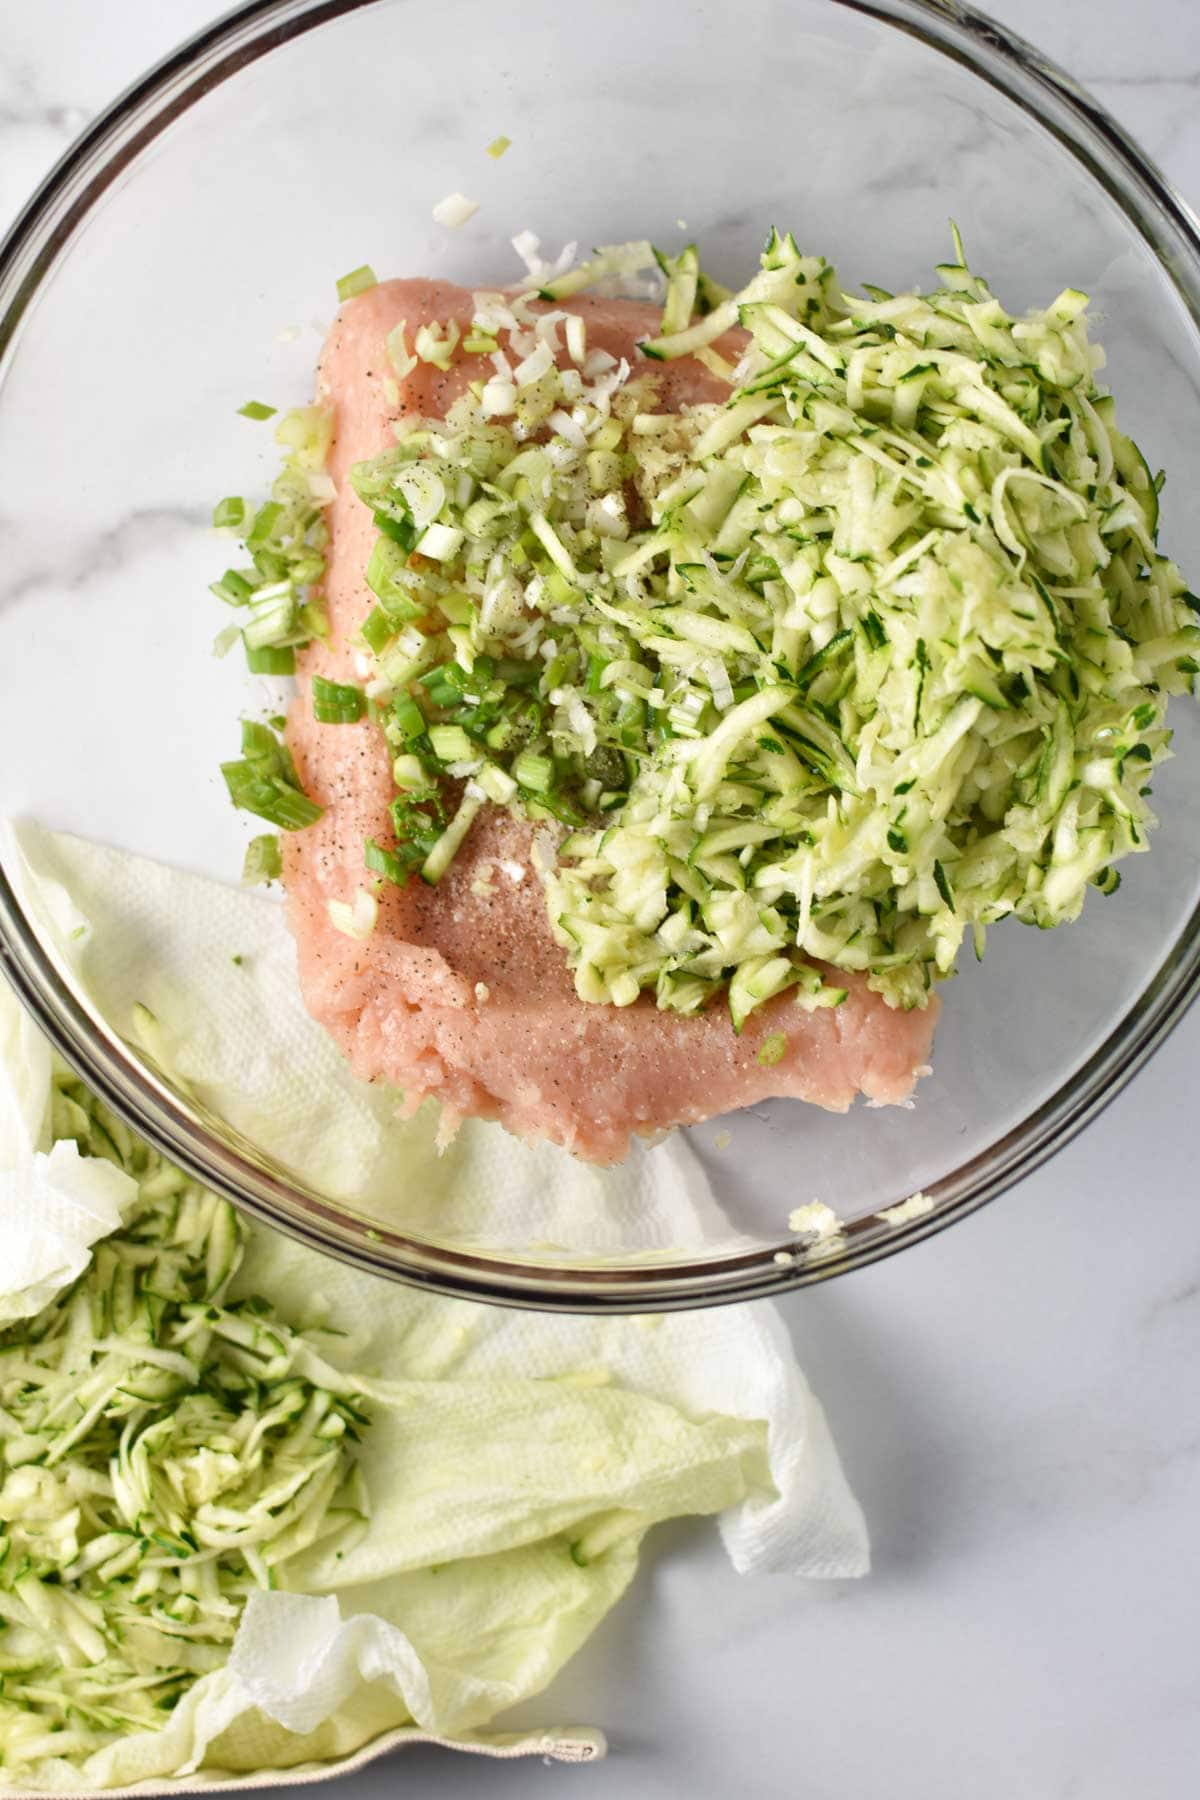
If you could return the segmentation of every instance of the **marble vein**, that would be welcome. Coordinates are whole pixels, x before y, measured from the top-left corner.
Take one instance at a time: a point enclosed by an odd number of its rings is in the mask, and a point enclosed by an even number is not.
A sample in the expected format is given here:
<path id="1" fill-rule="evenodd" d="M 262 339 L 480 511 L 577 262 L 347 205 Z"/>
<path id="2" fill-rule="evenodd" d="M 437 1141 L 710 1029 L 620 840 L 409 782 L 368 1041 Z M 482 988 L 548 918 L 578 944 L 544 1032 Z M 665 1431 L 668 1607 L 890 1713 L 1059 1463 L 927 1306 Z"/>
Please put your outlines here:
<path id="1" fill-rule="evenodd" d="M 1092 76 L 1084 75 L 1079 78 L 1085 86 L 1138 90 L 1142 89 L 1154 91 L 1166 88 L 1200 89 L 1200 68 L 1182 73 L 1177 71 L 1146 75 L 1128 74 L 1116 75 L 1098 73 Z"/>
<path id="2" fill-rule="evenodd" d="M 207 512 L 198 508 L 160 506 L 135 509 L 103 531 L 75 539 L 71 544 L 56 543 L 53 558 L 31 557 L 22 568 L 19 549 L 20 535 L 16 521 L 0 518 L 0 536 L 6 543 L 6 573 L 0 581 L 0 606 L 13 606 L 41 592 L 76 592 L 96 578 L 120 572 L 141 557 L 155 553 L 172 543 L 181 533 L 194 534 L 208 523 Z"/>
<path id="3" fill-rule="evenodd" d="M 91 109 L 73 102 L 51 99 L 27 65 L 9 63 L 0 55 L 0 229 L 4 228 L 46 171 L 87 123 Z"/>
<path id="4" fill-rule="evenodd" d="M 14 127 L 36 127 L 48 130 L 65 137 L 77 133 L 87 121 L 90 110 L 76 103 L 53 101 L 43 94 L 39 81 L 27 65 L 0 62 L 0 131 Z"/>

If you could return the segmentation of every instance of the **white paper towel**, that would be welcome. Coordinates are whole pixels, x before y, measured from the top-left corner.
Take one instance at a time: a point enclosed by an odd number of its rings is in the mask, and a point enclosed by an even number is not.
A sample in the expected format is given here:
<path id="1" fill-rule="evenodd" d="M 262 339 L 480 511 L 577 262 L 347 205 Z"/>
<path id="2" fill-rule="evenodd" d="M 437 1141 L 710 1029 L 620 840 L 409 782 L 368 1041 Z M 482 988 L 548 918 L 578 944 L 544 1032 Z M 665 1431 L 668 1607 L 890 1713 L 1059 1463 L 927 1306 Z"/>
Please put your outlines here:
<path id="1" fill-rule="evenodd" d="M 444 1153 L 437 1151 L 438 1108 L 429 1102 L 410 1123 L 399 1122 L 397 1093 L 356 1079 L 329 1036 L 308 1015 L 300 999 L 292 941 L 275 900 L 25 823 L 6 832 L 2 858 L 27 905 L 40 911 L 44 937 L 55 941 L 102 1017 L 119 1035 L 130 1037 L 135 1004 L 147 1006 L 161 1026 L 161 1054 L 198 1100 L 317 1189 L 380 1221 L 492 1250 L 557 1248 L 575 1256 L 668 1251 L 678 1246 L 732 1249 L 745 1244 L 717 1205 L 699 1163 L 678 1134 L 650 1149 L 637 1146 L 623 1165 L 606 1169 L 586 1165 L 548 1143 L 522 1144 L 494 1124 L 468 1119 Z"/>
<path id="2" fill-rule="evenodd" d="M 369 1534 L 330 1567 L 313 1551 L 296 1593 L 260 1595 L 247 1607 L 228 1668 L 193 1687 L 163 1730 L 100 1752 L 88 1774 L 104 1786 L 223 1769 L 235 1774 L 317 1761 L 337 1767 L 369 1742 L 393 1742 L 398 1722 L 479 1749 L 482 1728 L 508 1704 L 543 1687 L 632 1579 L 640 1537 L 654 1520 L 687 1511 L 714 1512 L 736 1568 L 829 1576 L 863 1574 L 868 1561 L 866 1530 L 825 1424 L 774 1310 L 765 1304 L 641 1319 L 539 1315 L 446 1300 L 358 1273 L 278 1235 L 255 1229 L 238 1283 L 244 1292 L 267 1291 L 286 1317 L 333 1322 L 347 1335 L 328 1339 L 330 1361 L 363 1383 L 375 1418 L 363 1450 L 368 1489 L 379 1498 Z M 6 865 L 111 1025 L 125 1031 L 139 1001 L 162 1022 L 162 1054 L 206 1102 L 269 1147 L 301 1144 L 308 1174 L 352 1184 L 359 1203 L 410 1174 L 438 1206 L 463 1209 L 462 1184 L 485 1196 L 502 1232 L 515 1229 L 513 1209 L 535 1204 L 539 1230 L 561 1243 L 596 1208 L 621 1241 L 644 1214 L 647 1240 L 695 1242 L 698 1215 L 717 1234 L 722 1221 L 698 1167 L 683 1146 L 661 1145 L 624 1172 L 596 1172 L 547 1147 L 531 1152 L 495 1128 L 468 1124 L 449 1157 L 437 1157 L 432 1119 L 400 1124 L 386 1095 L 357 1084 L 297 998 L 290 943 L 278 907 L 261 898 L 26 826 Z M 0 1156 L 25 1197 L 8 1209 L 0 1186 L 0 1269 L 22 1206 L 44 1205 L 56 1224 L 27 1289 L 42 1305 L 59 1268 L 66 1278 L 120 1209 L 122 1193 L 84 1191 L 71 1145 L 45 1153 L 45 1049 L 10 997 L 0 1004 L 0 1039 L 10 1080 L 0 1084 Z M 568 1757 L 594 1753 L 600 1740 L 585 1731 L 533 1740 Z M 582 1565 L 563 1557 L 564 1537 L 583 1546 Z"/>

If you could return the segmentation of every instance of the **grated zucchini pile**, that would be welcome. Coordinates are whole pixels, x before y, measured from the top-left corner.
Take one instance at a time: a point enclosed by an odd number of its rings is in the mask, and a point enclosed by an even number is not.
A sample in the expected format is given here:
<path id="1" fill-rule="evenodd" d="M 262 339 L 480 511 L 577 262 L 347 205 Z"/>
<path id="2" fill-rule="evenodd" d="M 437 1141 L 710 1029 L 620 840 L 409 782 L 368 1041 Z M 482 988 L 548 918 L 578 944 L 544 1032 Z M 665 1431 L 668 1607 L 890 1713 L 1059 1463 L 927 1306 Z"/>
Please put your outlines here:
<path id="1" fill-rule="evenodd" d="M 318 1386 L 298 1371 L 306 1343 L 259 1298 L 227 1298 L 242 1252 L 243 1230 L 229 1204 L 193 1184 L 140 1141 L 72 1076 L 58 1071 L 51 1124 L 55 1138 L 74 1137 L 82 1153 L 106 1157 L 136 1180 L 139 1194 L 121 1229 L 98 1245 L 87 1273 L 36 1316 L 0 1333 L 0 1762 L 9 1773 L 46 1758 L 82 1759 L 128 1732 L 158 1728 L 194 1681 L 225 1663 L 245 1600 L 255 1587 L 287 1586 L 289 1560 L 320 1538 L 362 1530 L 366 1503 L 350 1447 L 365 1419 L 353 1399 Z"/>

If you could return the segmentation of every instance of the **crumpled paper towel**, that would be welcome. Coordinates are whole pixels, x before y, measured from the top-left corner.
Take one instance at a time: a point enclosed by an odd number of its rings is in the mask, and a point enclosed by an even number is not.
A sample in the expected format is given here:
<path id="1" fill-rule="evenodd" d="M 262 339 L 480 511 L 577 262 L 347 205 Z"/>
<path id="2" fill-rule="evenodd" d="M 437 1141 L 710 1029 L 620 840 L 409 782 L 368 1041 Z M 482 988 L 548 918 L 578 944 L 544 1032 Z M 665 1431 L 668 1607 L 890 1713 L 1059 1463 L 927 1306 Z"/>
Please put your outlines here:
<path id="1" fill-rule="evenodd" d="M 302 1592 L 258 1594 L 246 1609 L 227 1668 L 196 1682 L 159 1733 L 130 1737 L 90 1759 L 89 1785 L 199 1785 L 338 1771 L 365 1754 L 422 1735 L 493 1753 L 541 1752 L 579 1761 L 602 1750 L 603 1739 L 585 1729 L 502 1737 L 484 1729 L 504 1709 L 544 1688 L 621 1594 L 634 1574 L 641 1536 L 658 1519 L 714 1512 L 736 1568 L 834 1576 L 866 1572 L 866 1529 L 824 1422 L 774 1310 L 763 1304 L 645 1319 L 544 1316 L 447 1300 L 361 1274 L 265 1229 L 254 1228 L 238 1289 L 269 1292 L 286 1317 L 337 1327 L 326 1356 L 363 1385 L 373 1414 L 362 1457 L 374 1511 L 368 1535 L 334 1562 L 317 1547 L 293 1575 Z M 283 919 L 270 901 L 29 827 L 5 848 L 6 869 L 116 1029 L 140 1000 L 158 1014 L 187 1074 L 227 1116 L 253 1063 L 255 1118 L 244 1123 L 262 1139 L 272 1082 L 285 1112 L 298 1121 L 296 1058 L 312 1058 L 323 1076 L 306 1089 L 345 1151 L 360 1125 L 375 1172 L 411 1163 L 453 1205 L 455 1180 L 484 1183 L 516 1205 L 522 1177 L 509 1163 L 535 1155 L 494 1128 L 475 1126 L 447 1168 L 422 1118 L 407 1124 L 344 1074 L 340 1057 L 299 1005 Z M 0 1082 L 0 1162 L 14 1178 L 14 1207 L 0 1206 L 0 1272 L 51 1192 L 55 1233 L 35 1272 L 37 1295 L 99 1234 L 100 1199 L 73 1186 L 70 1154 L 45 1153 L 47 1053 L 7 990 L 0 989 L 0 1037 L 9 1083 Z M 597 1194 L 594 1172 L 562 1157 L 542 1222 L 565 1230 L 570 1208 L 647 1206 L 663 1229 L 695 1232 L 688 1205 L 720 1215 L 685 1147 L 662 1145 Z M 206 1018 L 187 1022 L 186 996 L 207 993 Z M 76 1770 L 44 1771 L 52 1786 L 79 1788 Z M 204 921 L 216 907 L 222 924 L 214 946 Z"/>
<path id="2" fill-rule="evenodd" d="M 0 856 L 25 905 L 110 1029 L 129 1038 L 134 1004 L 143 1003 L 159 1022 L 158 1057 L 199 1101 L 318 1190 L 377 1220 L 454 1243 L 530 1256 L 556 1249 L 582 1259 L 635 1248 L 649 1256 L 702 1241 L 714 1250 L 745 1247 L 714 1199 L 698 1161 L 677 1134 L 651 1149 L 638 1146 L 617 1169 L 589 1167 L 550 1144 L 522 1144 L 493 1124 L 467 1119 L 447 1148 L 437 1147 L 438 1109 L 431 1101 L 408 1125 L 397 1122 L 398 1093 L 354 1078 L 341 1052 L 306 1012 L 299 996 L 294 949 L 277 901 L 26 823 L 5 830 Z"/>
<path id="3" fill-rule="evenodd" d="M 47 1112 L 51 1064 L 49 1046 L 31 1020 L 4 989 L 7 1003 L 0 1004 L 0 1269 L 0 1326 L 35 1313 L 87 1267 L 92 1243 L 120 1225 L 122 1204 L 135 1196 L 136 1186 L 125 1174 L 109 1164 L 81 1157 L 75 1144 L 66 1140 L 49 1145 Z"/>

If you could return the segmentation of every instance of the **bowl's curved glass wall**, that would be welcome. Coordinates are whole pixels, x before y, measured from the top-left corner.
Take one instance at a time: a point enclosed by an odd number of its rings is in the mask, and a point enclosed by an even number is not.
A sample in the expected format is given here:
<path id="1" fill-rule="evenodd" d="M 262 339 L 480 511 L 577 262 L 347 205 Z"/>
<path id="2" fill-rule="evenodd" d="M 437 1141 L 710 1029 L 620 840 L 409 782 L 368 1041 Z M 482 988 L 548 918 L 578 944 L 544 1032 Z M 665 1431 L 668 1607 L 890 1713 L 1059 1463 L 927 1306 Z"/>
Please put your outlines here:
<path id="1" fill-rule="evenodd" d="M 0 428 L 5 555 L 0 570 L 0 808 L 233 881 L 246 835 L 216 772 L 255 693 L 240 669 L 209 654 L 221 610 L 205 593 L 224 558 L 205 526 L 214 497 L 266 486 L 270 436 L 234 417 L 248 395 L 287 404 L 305 397 L 337 274 L 368 260 L 381 272 L 438 274 L 476 284 L 514 278 L 513 233 L 532 228 L 549 248 L 645 235 L 670 245 L 696 237 L 717 276 L 743 275 L 773 221 L 836 262 L 847 282 L 926 283 L 957 219 L 972 259 L 1011 306 L 1045 302 L 1067 283 L 1092 292 L 1124 425 L 1167 471 L 1162 541 L 1185 569 L 1200 570 L 1200 518 L 1190 498 L 1200 481 L 1200 262 L 1187 217 L 1088 105 L 971 14 L 908 0 L 857 7 L 826 0 L 750 0 L 735 9 L 621 0 L 576 6 L 531 0 L 515 16 L 466 0 L 438 9 L 385 0 L 376 4 L 263 6 L 210 33 L 101 126 L 25 222 L 6 260 Z M 688 1303 L 769 1289 L 882 1253 L 986 1198 L 1088 1115 L 1169 1024 L 1196 981 L 1200 848 L 1200 732 L 1186 700 L 1178 703 L 1177 757 L 1156 785 L 1163 827 L 1110 901 L 1095 896 L 1079 926 L 1044 936 L 1008 926 L 947 990 L 935 1069 L 911 1111 L 857 1109 L 846 1119 L 780 1103 L 691 1132 L 728 1220 L 644 1267 L 635 1237 L 624 1246 L 580 1220 L 568 1254 L 545 1252 L 516 1225 L 488 1233 L 485 1203 L 470 1242 L 439 1229 L 402 1181 L 362 1219 L 339 1191 L 306 1192 L 309 1170 L 267 1157 L 166 1088 L 122 1038 L 125 1021 L 96 1019 L 7 891 L 1 918 L 14 975 L 77 1061 L 172 1150 L 249 1204 L 343 1253 L 449 1285 L 548 1303 Z M 846 1252 L 817 1266 L 779 1262 L 789 1208 L 817 1196 L 854 1225 Z M 457 188 L 482 202 L 469 227 L 449 233 L 431 220 L 433 202 Z M 933 1213 L 895 1232 L 872 1216 L 920 1188 L 935 1200 Z M 499 131 L 514 141 L 499 163 L 483 152 Z"/>

